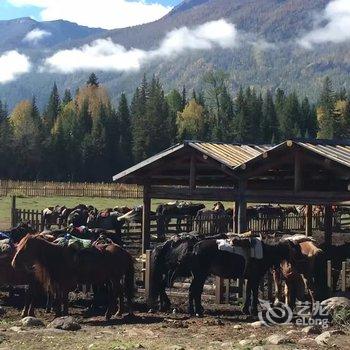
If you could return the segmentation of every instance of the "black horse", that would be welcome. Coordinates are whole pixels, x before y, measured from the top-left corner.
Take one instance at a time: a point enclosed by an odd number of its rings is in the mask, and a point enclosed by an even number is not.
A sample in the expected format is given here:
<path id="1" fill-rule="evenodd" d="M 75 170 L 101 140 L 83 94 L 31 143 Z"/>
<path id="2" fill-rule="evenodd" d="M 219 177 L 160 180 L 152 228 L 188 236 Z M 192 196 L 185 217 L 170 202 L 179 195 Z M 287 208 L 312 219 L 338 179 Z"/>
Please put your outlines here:
<path id="1" fill-rule="evenodd" d="M 272 267 L 279 265 L 281 261 L 286 260 L 292 263 L 296 258 L 301 256 L 300 248 L 294 243 L 289 241 L 281 242 L 274 244 L 268 244 L 262 241 L 263 259 L 250 258 L 248 263 L 242 255 L 225 251 L 219 250 L 218 245 L 216 240 L 211 239 L 198 242 L 193 248 L 193 253 L 191 258 L 190 267 L 193 278 L 189 292 L 189 305 L 188 310 L 191 315 L 195 314 L 202 317 L 204 310 L 201 303 L 201 297 L 203 290 L 204 283 L 209 275 L 214 275 L 225 279 L 242 278 L 247 278 L 247 283 L 246 298 L 243 309 L 243 313 L 256 315 L 258 311 L 258 289 L 260 281 L 268 270 Z"/>
<path id="2" fill-rule="evenodd" d="M 191 277 L 191 262 L 193 249 L 196 244 L 202 240 L 211 239 L 222 239 L 227 238 L 225 234 L 221 234 L 216 236 L 206 237 L 196 235 L 196 233 L 180 233 L 182 234 L 175 235 L 165 242 L 160 244 L 152 251 L 151 258 L 151 285 L 150 298 L 149 302 L 151 309 L 155 308 L 158 300 L 160 301 L 160 311 L 166 311 L 170 309 L 171 303 L 166 293 L 166 286 L 172 286 L 176 278 L 182 278 Z"/>

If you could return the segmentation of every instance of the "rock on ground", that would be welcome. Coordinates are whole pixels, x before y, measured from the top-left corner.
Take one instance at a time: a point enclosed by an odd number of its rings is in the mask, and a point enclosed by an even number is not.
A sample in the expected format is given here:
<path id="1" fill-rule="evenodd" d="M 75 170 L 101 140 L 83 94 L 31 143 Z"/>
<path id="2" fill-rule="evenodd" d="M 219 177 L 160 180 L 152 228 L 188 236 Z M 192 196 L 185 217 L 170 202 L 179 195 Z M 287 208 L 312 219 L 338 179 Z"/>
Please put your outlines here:
<path id="1" fill-rule="evenodd" d="M 278 334 L 274 334 L 266 338 L 266 342 L 269 344 L 276 345 L 284 344 L 289 342 L 289 340 L 286 336 Z"/>
<path id="2" fill-rule="evenodd" d="M 322 333 L 322 328 L 319 326 L 315 325 L 313 326 L 307 326 L 302 329 L 302 332 L 307 335 L 312 335 L 310 334 L 318 335 Z"/>
<path id="3" fill-rule="evenodd" d="M 81 329 L 81 327 L 79 323 L 72 317 L 68 316 L 64 317 L 60 317 L 53 320 L 47 327 L 50 328 L 60 329 L 68 331 L 76 331 Z"/>
<path id="4" fill-rule="evenodd" d="M 266 325 L 265 324 L 265 323 L 261 321 L 257 321 L 252 323 L 251 322 L 251 326 L 254 328 L 260 328 Z"/>
<path id="5" fill-rule="evenodd" d="M 43 322 L 39 319 L 34 317 L 26 317 L 21 320 L 22 325 L 26 327 L 43 327 L 45 326 Z"/>
<path id="6" fill-rule="evenodd" d="M 349 308 L 350 310 L 350 299 L 349 299 L 345 297 L 332 297 L 321 302 L 321 305 L 325 307 L 326 309 L 327 310 L 332 311 L 339 308 Z"/>

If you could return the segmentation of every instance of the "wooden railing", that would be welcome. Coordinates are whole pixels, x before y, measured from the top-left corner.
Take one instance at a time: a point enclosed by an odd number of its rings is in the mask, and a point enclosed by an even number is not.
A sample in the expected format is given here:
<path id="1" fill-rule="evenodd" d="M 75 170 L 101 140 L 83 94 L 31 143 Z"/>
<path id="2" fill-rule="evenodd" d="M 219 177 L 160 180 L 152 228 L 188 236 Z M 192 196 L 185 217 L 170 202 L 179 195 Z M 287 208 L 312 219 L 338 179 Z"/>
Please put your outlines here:
<path id="1" fill-rule="evenodd" d="M 25 181 L 0 180 L 0 196 L 6 196 L 13 195 L 31 197 L 52 197 L 56 196 L 73 197 L 88 197 L 111 198 L 133 198 L 137 199 L 142 198 L 143 194 L 142 188 L 138 186 L 109 183 L 82 183 L 60 182 L 34 181 L 33 182 Z"/>

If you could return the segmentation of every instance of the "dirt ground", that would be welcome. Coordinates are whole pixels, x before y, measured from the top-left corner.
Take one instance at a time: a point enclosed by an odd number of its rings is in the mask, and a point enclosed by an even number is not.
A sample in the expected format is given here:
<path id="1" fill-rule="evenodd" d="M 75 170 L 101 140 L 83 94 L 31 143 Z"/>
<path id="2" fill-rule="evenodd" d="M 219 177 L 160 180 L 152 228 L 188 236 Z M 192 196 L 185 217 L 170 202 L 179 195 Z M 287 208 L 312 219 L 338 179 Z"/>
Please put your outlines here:
<path id="1" fill-rule="evenodd" d="M 269 327 L 253 328 L 251 324 L 255 319 L 241 315 L 239 308 L 225 306 L 217 308 L 206 305 L 207 313 L 204 318 L 190 318 L 184 312 L 185 300 L 179 300 L 176 306 L 180 311 L 175 314 L 168 314 L 162 313 L 148 314 L 144 304 L 138 304 L 138 310 L 133 318 L 117 318 L 107 324 L 102 316 L 91 316 L 84 314 L 83 308 L 74 307 L 70 309 L 71 314 L 75 316 L 83 328 L 79 331 L 75 332 L 45 329 L 47 328 L 13 330 L 13 327 L 20 326 L 20 315 L 19 310 L 6 306 L 6 315 L 0 319 L 0 350 L 9 350 L 80 349 L 104 349 L 108 350 L 151 349 L 185 350 L 210 349 L 252 349 L 257 346 L 256 350 L 269 349 L 316 349 L 320 348 L 316 343 L 308 344 L 298 344 L 299 339 L 304 337 L 300 327 L 290 325 Z M 332 336 L 330 345 L 325 348 L 344 349 L 349 349 L 350 334 Z M 285 335 L 291 330 L 295 330 L 292 335 L 287 335 L 287 343 L 280 345 L 269 345 L 265 339 L 269 336 L 274 334 Z M 51 314 L 47 315 L 41 310 L 37 310 L 37 316 L 47 324 L 54 318 Z M 244 339 L 249 344 L 242 345 L 238 343 Z"/>

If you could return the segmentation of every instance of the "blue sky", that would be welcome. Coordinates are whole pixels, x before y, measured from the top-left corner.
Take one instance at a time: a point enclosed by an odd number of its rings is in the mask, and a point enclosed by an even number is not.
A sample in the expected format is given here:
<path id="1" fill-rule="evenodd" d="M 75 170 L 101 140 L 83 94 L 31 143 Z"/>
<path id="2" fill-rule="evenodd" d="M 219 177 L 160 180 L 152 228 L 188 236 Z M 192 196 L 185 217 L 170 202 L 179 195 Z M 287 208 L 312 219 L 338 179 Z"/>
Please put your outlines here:
<path id="1" fill-rule="evenodd" d="M 37 7 L 33 6 L 29 6 L 17 7 L 12 5 L 6 0 L 0 0 L 0 20 L 4 20 L 28 16 L 38 20 L 42 19 L 41 18 L 40 13 L 41 9 Z M 149 0 L 145 2 L 150 3 L 159 3 L 166 6 L 174 6 L 180 3 L 182 0 Z M 95 1 L 98 3 L 98 0 Z M 57 0 L 55 1 L 61 1 Z"/>

